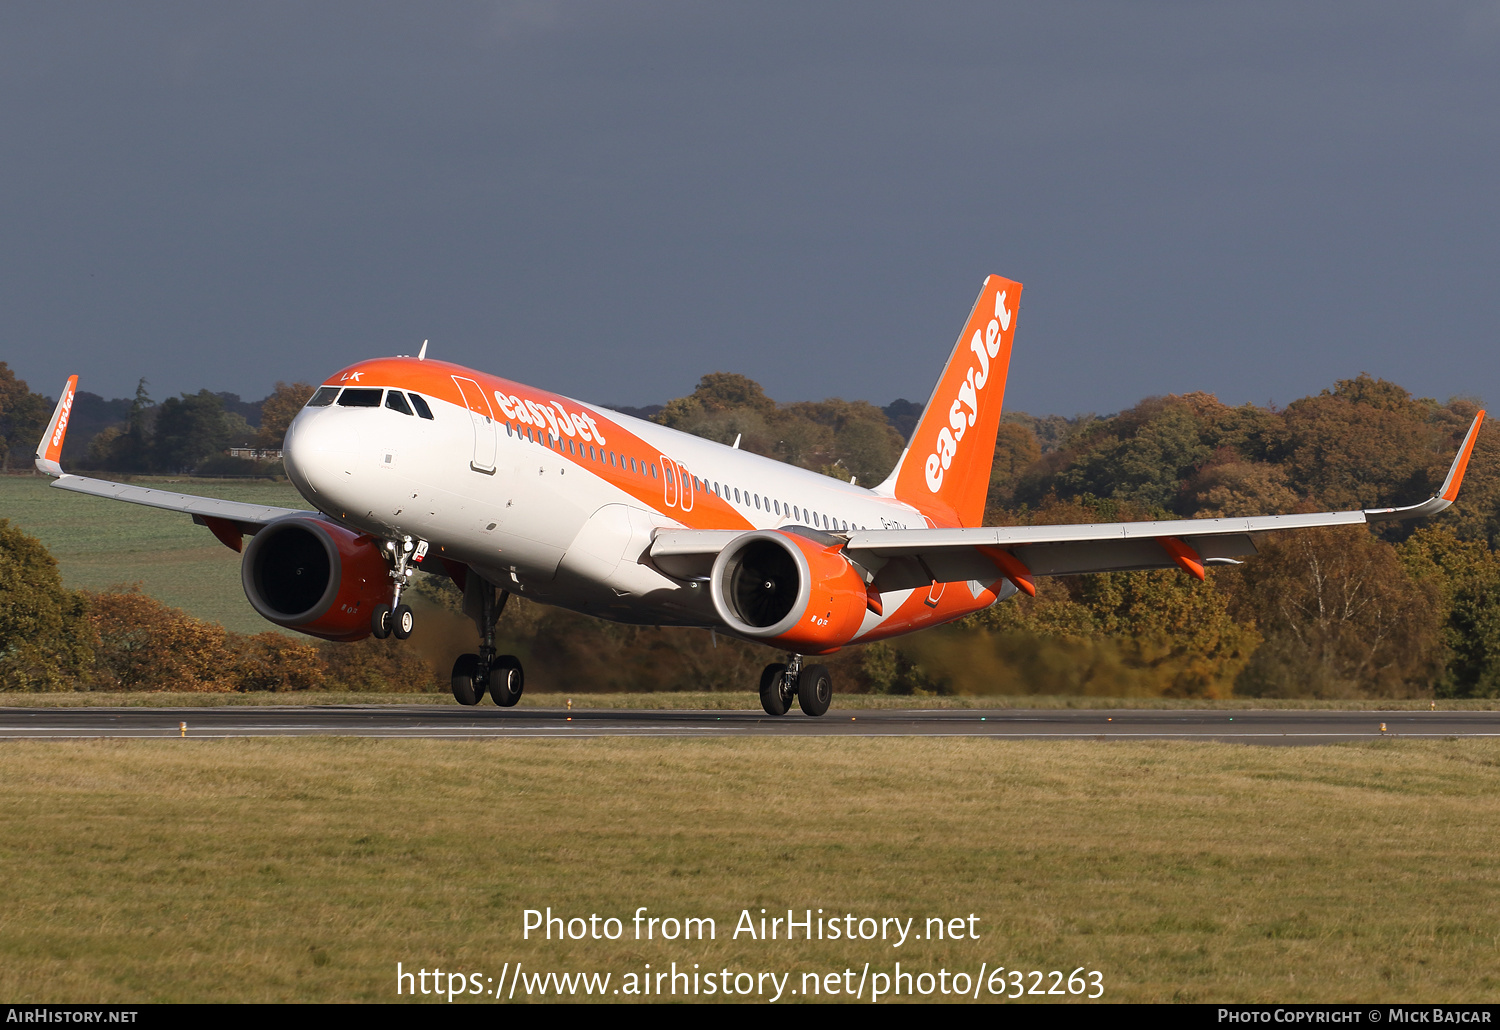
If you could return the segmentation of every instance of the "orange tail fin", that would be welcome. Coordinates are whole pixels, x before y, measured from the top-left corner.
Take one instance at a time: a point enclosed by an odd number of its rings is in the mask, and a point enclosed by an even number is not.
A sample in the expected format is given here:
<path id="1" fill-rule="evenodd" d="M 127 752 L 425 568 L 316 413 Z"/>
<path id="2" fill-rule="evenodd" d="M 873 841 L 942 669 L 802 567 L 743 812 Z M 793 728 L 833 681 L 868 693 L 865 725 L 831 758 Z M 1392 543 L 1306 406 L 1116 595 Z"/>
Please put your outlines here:
<path id="1" fill-rule="evenodd" d="M 1022 284 L 992 275 L 986 281 L 942 375 L 895 470 L 875 491 L 912 505 L 939 526 L 977 526 L 982 524 Z"/>

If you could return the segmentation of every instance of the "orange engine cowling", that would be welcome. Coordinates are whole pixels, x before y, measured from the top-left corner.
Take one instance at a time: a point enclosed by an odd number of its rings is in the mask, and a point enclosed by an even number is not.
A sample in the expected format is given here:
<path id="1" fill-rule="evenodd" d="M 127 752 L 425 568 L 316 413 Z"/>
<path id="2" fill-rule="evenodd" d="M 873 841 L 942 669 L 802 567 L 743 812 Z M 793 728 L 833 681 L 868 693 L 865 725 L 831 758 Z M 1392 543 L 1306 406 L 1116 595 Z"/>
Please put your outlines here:
<path id="1" fill-rule="evenodd" d="M 824 543 L 792 532 L 764 530 L 748 532 L 736 538 L 717 556 L 710 577 L 710 592 L 716 611 L 728 628 L 739 634 L 802 653 L 825 654 L 839 649 L 858 633 L 867 608 L 866 582 L 841 553 L 841 542 Z"/>
<path id="2" fill-rule="evenodd" d="M 370 635 L 372 609 L 388 598 L 391 587 L 387 563 L 373 539 L 319 517 L 291 516 L 266 525 L 252 538 L 244 553 L 241 579 L 248 600 L 260 615 L 277 625 L 334 641 L 355 641 Z"/>

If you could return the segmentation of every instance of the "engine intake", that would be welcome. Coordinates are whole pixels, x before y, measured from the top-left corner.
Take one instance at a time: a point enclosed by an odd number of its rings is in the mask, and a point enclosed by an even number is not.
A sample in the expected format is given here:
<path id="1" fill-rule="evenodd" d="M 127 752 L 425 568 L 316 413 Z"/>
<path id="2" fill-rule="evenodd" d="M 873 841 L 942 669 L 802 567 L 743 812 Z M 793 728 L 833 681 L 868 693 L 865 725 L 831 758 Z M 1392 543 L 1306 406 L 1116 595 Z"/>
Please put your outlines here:
<path id="1" fill-rule="evenodd" d="M 390 588 L 386 562 L 372 538 L 320 518 L 293 515 L 265 526 L 249 541 L 242 564 L 242 583 L 248 600 L 259 614 L 276 625 L 335 641 L 355 641 L 369 635 L 372 609 L 383 600 Z"/>
<path id="2" fill-rule="evenodd" d="M 710 592 L 716 611 L 727 627 L 741 635 L 772 642 L 807 654 L 831 653 L 856 636 L 863 621 L 868 597 L 864 580 L 842 554 L 839 544 L 828 545 L 796 534 L 775 530 L 748 532 L 735 539 L 717 555 L 710 577 Z"/>

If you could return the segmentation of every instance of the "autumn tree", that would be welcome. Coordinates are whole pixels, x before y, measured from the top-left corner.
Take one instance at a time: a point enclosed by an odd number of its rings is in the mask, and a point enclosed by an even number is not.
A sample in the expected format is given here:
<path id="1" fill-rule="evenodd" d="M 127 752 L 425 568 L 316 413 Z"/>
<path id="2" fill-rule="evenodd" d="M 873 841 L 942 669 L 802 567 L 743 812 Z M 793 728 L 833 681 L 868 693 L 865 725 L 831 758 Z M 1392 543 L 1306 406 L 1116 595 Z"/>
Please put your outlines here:
<path id="1" fill-rule="evenodd" d="M 269 631 L 253 635 L 230 634 L 229 645 L 233 653 L 232 670 L 233 689 L 243 692 L 283 692 L 313 690 L 325 687 L 326 675 L 317 644 L 309 639 L 292 637 L 284 633 Z"/>
<path id="2" fill-rule="evenodd" d="M 281 449 L 287 428 L 315 391 L 315 386 L 303 382 L 287 383 L 278 381 L 273 392 L 262 401 L 260 425 L 256 442 L 261 448 Z"/>
<path id="3" fill-rule="evenodd" d="M 86 616 L 86 602 L 81 594 L 63 587 L 55 559 L 40 541 L 0 518 L 0 690 L 45 691 L 67 689 L 86 682 L 93 658 L 93 636 Z"/>
<path id="4" fill-rule="evenodd" d="M 903 449 L 903 440 L 891 426 L 882 410 L 866 402 L 831 398 L 816 402 L 797 402 L 783 406 L 770 420 L 781 438 L 780 446 L 774 449 L 774 457 L 846 479 L 853 477 L 866 486 L 872 486 L 881 481 L 892 471 Z M 798 437 L 805 442 L 794 448 L 787 442 Z"/>
<path id="5" fill-rule="evenodd" d="M 52 406 L 45 397 L 32 393 L 25 381 L 16 377 L 6 362 L 0 361 L 0 468 L 9 469 L 13 457 L 19 461 L 29 463 L 50 417 Z"/>
<path id="6" fill-rule="evenodd" d="M 1034 505 L 1051 492 L 1064 498 L 1088 495 L 1122 500 L 1176 511 L 1186 481 L 1213 456 L 1218 442 L 1217 425 L 1232 412 L 1210 395 L 1200 393 L 1148 399 L 1112 418 L 1095 420 L 1074 434 L 1064 449 L 1051 453 L 1020 476 L 1014 492 L 1017 500 Z"/>
<path id="7" fill-rule="evenodd" d="M 1233 592 L 1231 609 L 1241 620 L 1253 621 L 1266 640 L 1236 682 L 1236 691 L 1256 696 L 1310 697 L 1403 696 L 1426 687 L 1439 660 L 1440 596 L 1435 584 L 1413 578 L 1398 559 L 1395 549 L 1361 525 L 1301 530 L 1269 537 L 1237 573 L 1239 583 Z"/>
<path id="8" fill-rule="evenodd" d="M 183 690 L 188 691 L 226 691 L 234 689 L 233 655 L 228 646 L 228 632 L 219 624 L 196 618 L 150 597 L 138 588 L 89 594 L 89 619 L 98 638 L 96 679 L 101 689 L 131 691 Z"/>
<path id="9" fill-rule="evenodd" d="M 891 472 L 904 444 L 882 410 L 870 404 L 832 398 L 818 402 L 799 402 L 779 407 L 755 381 L 737 373 L 715 373 L 703 377 L 693 394 L 670 401 L 653 419 L 666 426 L 729 445 L 739 438 L 740 448 L 847 480 L 853 476 L 863 485 L 873 485 Z"/>
<path id="10" fill-rule="evenodd" d="M 1428 420 L 1436 405 L 1415 400 L 1407 391 L 1392 383 L 1362 375 L 1352 380 L 1339 380 L 1334 389 L 1291 403 L 1284 412 L 1285 437 L 1277 455 L 1292 479 L 1323 509 L 1343 510 L 1404 504 L 1426 496 L 1433 486 L 1428 473 L 1447 435 L 1437 430 Z"/>
<path id="11" fill-rule="evenodd" d="M 1460 539 L 1450 523 L 1423 527 L 1399 547 L 1403 565 L 1414 577 L 1431 585 L 1441 600 L 1442 646 L 1441 669 L 1434 681 L 1434 692 L 1441 697 L 1500 697 L 1500 558 L 1482 541 Z"/>
<path id="12" fill-rule="evenodd" d="M 1042 457 L 1041 446 L 1033 429 L 1028 424 L 1017 422 L 1002 422 L 998 428 L 988 494 L 988 505 L 1006 505 L 1013 500 L 1016 486 L 1022 475 Z"/>

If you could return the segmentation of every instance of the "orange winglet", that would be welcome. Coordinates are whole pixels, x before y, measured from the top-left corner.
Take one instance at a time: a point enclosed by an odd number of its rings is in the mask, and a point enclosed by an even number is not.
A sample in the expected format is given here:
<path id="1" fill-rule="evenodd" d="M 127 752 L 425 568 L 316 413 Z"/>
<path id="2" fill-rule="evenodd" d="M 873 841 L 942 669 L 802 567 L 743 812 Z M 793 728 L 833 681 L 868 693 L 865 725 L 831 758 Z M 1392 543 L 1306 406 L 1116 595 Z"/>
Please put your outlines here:
<path id="1" fill-rule="evenodd" d="M 1456 500 L 1470 458 L 1477 439 L 1478 431 L 1483 422 L 1486 412 L 1480 409 L 1477 415 L 1440 495 L 1445 500 L 1451 502 Z"/>
<path id="2" fill-rule="evenodd" d="M 977 550 L 992 561 L 1009 580 L 1021 591 L 1032 597 L 1036 597 L 1036 587 L 1034 579 L 1028 567 L 1009 552 L 997 547 L 977 546 Z"/>
<path id="3" fill-rule="evenodd" d="M 201 516 L 203 524 L 207 526 L 215 537 L 227 547 L 238 553 L 242 551 L 243 542 L 241 529 L 232 521 L 221 518 L 209 516 Z"/>
<path id="4" fill-rule="evenodd" d="M 59 476 L 63 474 L 60 464 L 61 453 L 77 388 L 78 378 L 76 374 L 68 378 L 46 431 L 38 445 L 35 456 L 38 469 L 50 475 Z"/>
<path id="5" fill-rule="evenodd" d="M 1156 540 L 1181 569 L 1201 581 L 1205 579 L 1205 571 L 1202 559 L 1195 550 L 1178 538 L 1164 537 Z"/>

